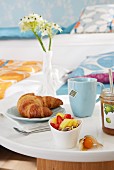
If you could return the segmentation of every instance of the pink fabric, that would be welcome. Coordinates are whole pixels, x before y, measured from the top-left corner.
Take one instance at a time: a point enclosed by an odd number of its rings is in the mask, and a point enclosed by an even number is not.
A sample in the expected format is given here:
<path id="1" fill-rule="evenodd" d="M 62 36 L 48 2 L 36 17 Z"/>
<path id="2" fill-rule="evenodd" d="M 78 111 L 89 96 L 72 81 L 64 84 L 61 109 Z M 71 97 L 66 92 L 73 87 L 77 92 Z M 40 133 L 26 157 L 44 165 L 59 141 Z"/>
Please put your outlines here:
<path id="1" fill-rule="evenodd" d="M 85 77 L 96 78 L 98 82 L 105 83 L 103 84 L 108 84 L 109 82 L 109 74 L 107 73 L 98 73 L 96 74 L 92 74 L 81 76 L 79 77 Z M 114 72 L 112 73 L 113 77 L 113 82 L 114 80 Z"/>

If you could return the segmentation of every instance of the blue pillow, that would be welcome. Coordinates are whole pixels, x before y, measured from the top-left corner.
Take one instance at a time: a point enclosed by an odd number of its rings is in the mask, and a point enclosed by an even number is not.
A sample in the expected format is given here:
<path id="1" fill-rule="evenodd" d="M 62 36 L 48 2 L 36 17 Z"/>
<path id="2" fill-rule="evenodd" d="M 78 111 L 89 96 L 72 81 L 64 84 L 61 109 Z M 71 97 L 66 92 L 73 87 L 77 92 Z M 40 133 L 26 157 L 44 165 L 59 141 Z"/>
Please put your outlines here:
<path id="1" fill-rule="evenodd" d="M 72 24 L 67 27 L 61 27 L 62 31 L 61 33 L 59 31 L 59 34 L 65 34 L 69 34 L 74 27 L 76 23 L 76 22 Z"/>
<path id="2" fill-rule="evenodd" d="M 30 31 L 26 32 L 21 32 L 19 27 L 6 27 L 4 28 L 0 28 L 0 38 L 1 40 L 10 39 L 34 39 L 35 38 L 34 34 Z"/>
<path id="3" fill-rule="evenodd" d="M 79 66 L 70 73 L 68 74 L 68 78 L 72 78 L 78 76 L 83 76 L 93 74 L 103 73 L 107 73 L 109 68 L 113 68 L 111 69 L 114 70 L 114 52 L 108 52 L 110 53 L 106 53 L 94 56 L 88 56 L 85 60 L 81 62 Z"/>
<path id="4" fill-rule="evenodd" d="M 0 40 L 15 39 L 35 39 L 35 37 L 33 33 L 34 32 L 29 31 L 25 32 L 21 32 L 19 27 L 4 27 L 0 28 Z M 75 24 L 75 23 L 71 25 L 66 28 L 65 27 L 61 27 L 63 31 L 60 33 L 58 30 L 57 34 L 69 34 L 73 28 Z"/>
<path id="5" fill-rule="evenodd" d="M 113 71 L 114 69 L 114 52 L 111 52 L 107 53 L 94 56 L 89 56 L 82 62 L 81 62 L 79 66 L 74 70 L 68 74 L 68 78 L 72 78 L 78 76 L 83 76 L 95 74 L 104 73 L 108 72 L 108 69 L 111 68 L 112 68 Z M 57 91 L 57 94 L 60 95 L 64 95 L 68 94 L 68 83 L 66 82 L 65 84 L 60 87 Z M 105 86 L 105 88 L 109 88 L 109 82 L 108 84 L 104 84 Z M 98 94 L 100 93 L 100 89 L 98 86 L 97 93 Z"/>

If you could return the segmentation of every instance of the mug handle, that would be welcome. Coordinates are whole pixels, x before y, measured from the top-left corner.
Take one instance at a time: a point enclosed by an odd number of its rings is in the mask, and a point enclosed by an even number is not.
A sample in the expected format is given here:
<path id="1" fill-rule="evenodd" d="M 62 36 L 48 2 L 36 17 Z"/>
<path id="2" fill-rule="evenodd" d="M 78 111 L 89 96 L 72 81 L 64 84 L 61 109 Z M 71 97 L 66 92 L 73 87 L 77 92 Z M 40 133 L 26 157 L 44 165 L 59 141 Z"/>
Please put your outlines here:
<path id="1" fill-rule="evenodd" d="M 102 91 L 105 87 L 103 83 L 97 82 L 97 86 L 100 86 L 101 90 L 101 93 Z M 100 96 L 96 99 L 96 103 L 100 101 Z"/>

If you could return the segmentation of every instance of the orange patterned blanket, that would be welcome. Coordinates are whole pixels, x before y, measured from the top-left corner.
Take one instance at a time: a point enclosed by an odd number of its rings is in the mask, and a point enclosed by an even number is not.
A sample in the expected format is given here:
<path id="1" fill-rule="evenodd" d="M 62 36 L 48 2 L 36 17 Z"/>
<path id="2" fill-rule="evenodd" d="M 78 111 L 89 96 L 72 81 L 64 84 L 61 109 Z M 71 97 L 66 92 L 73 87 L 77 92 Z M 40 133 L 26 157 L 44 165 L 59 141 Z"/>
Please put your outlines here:
<path id="1" fill-rule="evenodd" d="M 1 59 L 0 62 L 0 99 L 4 98 L 5 93 L 6 89 L 12 85 L 12 84 L 22 80 L 32 75 L 33 74 L 42 70 L 42 61 L 21 61 L 11 60 L 7 60 Z"/>

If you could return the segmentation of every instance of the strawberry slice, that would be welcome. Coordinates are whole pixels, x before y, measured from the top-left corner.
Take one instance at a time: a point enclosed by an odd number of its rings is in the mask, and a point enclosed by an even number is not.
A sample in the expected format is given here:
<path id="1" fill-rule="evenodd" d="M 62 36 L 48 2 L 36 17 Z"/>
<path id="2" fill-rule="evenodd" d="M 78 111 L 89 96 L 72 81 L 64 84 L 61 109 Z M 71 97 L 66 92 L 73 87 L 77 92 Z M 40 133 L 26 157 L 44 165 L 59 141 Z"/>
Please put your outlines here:
<path id="1" fill-rule="evenodd" d="M 62 123 L 63 119 L 59 114 L 57 117 L 57 124 L 60 125 Z"/>
<path id="2" fill-rule="evenodd" d="M 59 125 L 51 122 L 50 125 L 54 128 L 58 130 L 59 129 Z"/>
<path id="3" fill-rule="evenodd" d="M 64 117 L 64 119 L 71 119 L 71 117 L 72 119 L 71 114 L 65 114 Z"/>

